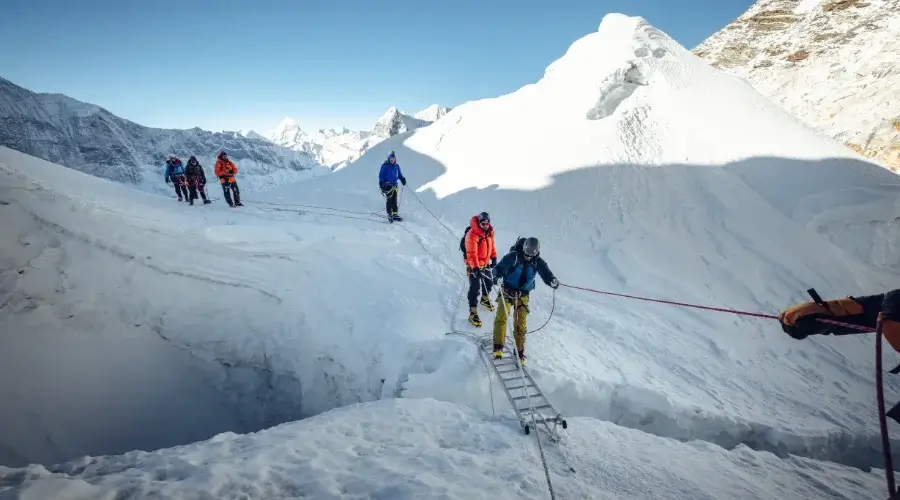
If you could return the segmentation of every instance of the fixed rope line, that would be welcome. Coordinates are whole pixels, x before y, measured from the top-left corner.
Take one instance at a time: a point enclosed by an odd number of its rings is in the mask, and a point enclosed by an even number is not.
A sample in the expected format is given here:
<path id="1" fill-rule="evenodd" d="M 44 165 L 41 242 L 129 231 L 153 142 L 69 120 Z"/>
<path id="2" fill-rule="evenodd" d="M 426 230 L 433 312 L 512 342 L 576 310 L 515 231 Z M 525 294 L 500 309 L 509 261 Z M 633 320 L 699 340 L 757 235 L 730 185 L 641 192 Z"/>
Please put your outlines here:
<path id="1" fill-rule="evenodd" d="M 541 330 L 548 325 L 553 316 L 555 308 L 556 295 L 556 291 L 554 288 L 552 295 L 552 300 L 551 309 L 548 317 L 544 324 L 538 328 L 533 330 L 527 331 L 526 334 L 527 335 L 535 333 Z"/>
<path id="2" fill-rule="evenodd" d="M 379 214 L 373 211 L 358 211 L 342 209 L 324 206 L 313 205 L 293 203 L 281 203 L 252 200 L 244 200 L 247 202 L 255 204 L 288 207 L 299 207 L 326 210 L 359 215 L 373 215 L 386 218 L 383 214 Z"/>
<path id="3" fill-rule="evenodd" d="M 439 224 L 441 224 L 448 233 L 455 236 L 455 233 L 438 218 L 419 198 L 415 193 L 415 192 L 409 189 L 405 186 L 403 186 L 403 190 L 408 190 L 411 194 L 423 207 Z"/>
<path id="4" fill-rule="evenodd" d="M 283 212 L 288 212 L 297 213 L 301 215 L 306 214 L 337 217 L 348 219 L 363 220 L 378 223 L 383 223 L 385 219 L 380 220 L 369 217 L 365 217 L 352 215 L 348 215 L 335 213 L 319 212 L 312 211 L 308 209 L 292 208 L 278 208 L 274 207 L 272 208 L 257 208 L 257 210 Z"/>
<path id="5" fill-rule="evenodd" d="M 714 307 L 688 303 L 657 299 L 611 292 L 565 284 L 560 283 L 560 286 L 599 294 L 622 297 L 632 299 L 674 305 L 682 307 L 693 308 L 728 313 L 745 316 L 779 320 L 777 315 L 745 311 L 727 308 Z M 814 318 L 820 322 L 840 326 L 863 332 L 870 332 L 874 331 L 871 327 L 867 327 L 823 318 Z"/>

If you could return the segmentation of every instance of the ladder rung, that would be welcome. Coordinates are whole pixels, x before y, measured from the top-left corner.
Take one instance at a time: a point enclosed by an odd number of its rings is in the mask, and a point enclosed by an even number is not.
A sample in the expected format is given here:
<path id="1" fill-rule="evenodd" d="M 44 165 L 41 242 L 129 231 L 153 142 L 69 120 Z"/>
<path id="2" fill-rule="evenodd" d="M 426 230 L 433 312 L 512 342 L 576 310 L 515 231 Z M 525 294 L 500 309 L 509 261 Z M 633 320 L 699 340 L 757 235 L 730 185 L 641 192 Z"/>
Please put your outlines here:
<path id="1" fill-rule="evenodd" d="M 544 405 L 535 406 L 534 408 L 529 407 L 521 408 L 517 408 L 520 410 L 532 410 L 536 411 L 540 409 L 547 408 L 552 408 L 552 406 L 548 404 L 544 404 Z"/>
<path id="2" fill-rule="evenodd" d="M 525 396 L 521 396 L 510 398 L 514 401 L 523 400 L 531 398 L 535 398 L 539 397 L 543 398 L 543 394 L 539 392 L 536 394 Z"/>
<path id="3" fill-rule="evenodd" d="M 508 386 L 506 388 L 507 390 L 511 390 L 524 388 L 531 387 L 535 387 L 534 385 L 526 384 L 525 385 L 513 386 L 512 387 Z"/>
<path id="4" fill-rule="evenodd" d="M 504 383 L 505 386 L 507 382 L 519 382 L 522 378 L 515 376 L 512 377 L 502 378 L 501 379 Z M 526 384 L 520 387 L 536 387 L 534 384 L 526 381 Z"/>

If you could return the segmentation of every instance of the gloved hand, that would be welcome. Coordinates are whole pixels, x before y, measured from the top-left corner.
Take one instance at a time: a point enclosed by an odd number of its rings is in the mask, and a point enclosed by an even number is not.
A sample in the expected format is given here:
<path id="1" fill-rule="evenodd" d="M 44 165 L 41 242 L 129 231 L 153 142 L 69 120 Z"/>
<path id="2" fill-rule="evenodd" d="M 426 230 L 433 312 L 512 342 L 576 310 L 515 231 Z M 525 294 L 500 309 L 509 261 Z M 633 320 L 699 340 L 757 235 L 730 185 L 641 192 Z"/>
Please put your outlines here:
<path id="1" fill-rule="evenodd" d="M 836 327 L 817 321 L 817 318 L 833 318 L 840 320 L 847 318 L 849 323 L 853 323 L 851 316 L 861 315 L 864 311 L 862 305 L 851 298 L 847 298 L 825 301 L 825 305 L 810 301 L 793 305 L 781 311 L 778 317 L 783 331 L 793 338 L 801 340 L 811 335 L 827 333 Z"/>
<path id="2" fill-rule="evenodd" d="M 490 266 L 489 266 L 492 270 L 495 266 L 496 267 L 497 262 L 497 258 L 492 256 Z"/>
<path id="3" fill-rule="evenodd" d="M 559 282 L 557 278 L 553 278 L 551 281 L 549 286 L 554 290 L 558 288 L 560 283 Z"/>
<path id="4" fill-rule="evenodd" d="M 498 286 L 501 279 L 500 276 L 494 275 L 492 280 L 492 284 L 495 286 Z"/>
<path id="5" fill-rule="evenodd" d="M 168 178 L 166 178 L 165 181 L 168 184 L 172 181 Z"/>
<path id="6" fill-rule="evenodd" d="M 406 186 L 407 182 L 405 178 L 406 177 L 400 177 L 401 184 L 404 186 Z"/>

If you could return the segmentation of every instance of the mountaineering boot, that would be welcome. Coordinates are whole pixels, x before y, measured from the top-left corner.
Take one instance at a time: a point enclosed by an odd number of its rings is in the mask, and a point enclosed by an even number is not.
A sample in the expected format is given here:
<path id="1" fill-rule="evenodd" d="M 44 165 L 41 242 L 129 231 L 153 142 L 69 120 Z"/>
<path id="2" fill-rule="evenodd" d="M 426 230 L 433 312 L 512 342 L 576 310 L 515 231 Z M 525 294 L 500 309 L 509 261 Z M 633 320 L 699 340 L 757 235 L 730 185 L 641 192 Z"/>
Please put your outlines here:
<path id="1" fill-rule="evenodd" d="M 494 306 L 490 301 L 489 297 L 486 295 L 482 295 L 482 296 L 480 300 L 480 304 L 490 311 L 494 311 Z"/>
<path id="2" fill-rule="evenodd" d="M 518 352 L 519 364 L 524 367 L 526 364 L 526 355 L 525 357 L 524 349 L 519 349 Z"/>
<path id="3" fill-rule="evenodd" d="M 503 345 L 501 344 L 494 344 L 493 347 L 493 357 L 496 359 L 502 359 L 502 353 Z"/>
<path id="4" fill-rule="evenodd" d="M 477 313 L 477 309 L 478 308 L 474 307 L 470 309 L 470 313 L 468 319 L 470 323 L 477 327 L 481 327 L 482 323 Z"/>
<path id="5" fill-rule="evenodd" d="M 203 201 L 204 204 L 210 204 L 213 202 L 209 201 L 211 200 L 205 199 Z"/>

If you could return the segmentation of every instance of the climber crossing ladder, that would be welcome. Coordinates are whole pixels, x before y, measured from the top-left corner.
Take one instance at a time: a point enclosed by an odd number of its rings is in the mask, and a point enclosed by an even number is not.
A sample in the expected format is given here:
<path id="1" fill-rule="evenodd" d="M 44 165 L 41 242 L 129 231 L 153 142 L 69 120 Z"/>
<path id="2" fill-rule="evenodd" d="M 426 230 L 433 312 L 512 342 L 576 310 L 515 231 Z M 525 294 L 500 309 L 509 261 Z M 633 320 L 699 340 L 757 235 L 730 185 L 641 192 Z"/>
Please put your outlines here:
<path id="1" fill-rule="evenodd" d="M 533 424 L 543 426 L 551 440 L 558 441 L 558 425 L 566 429 L 567 423 L 546 397 L 525 368 L 520 367 L 515 353 L 505 344 L 503 349 L 504 357 L 500 359 L 493 358 L 493 339 L 489 337 L 481 341 L 480 354 L 489 362 L 502 385 L 510 403 L 519 419 L 525 434 L 529 434 Z"/>

